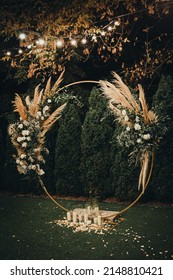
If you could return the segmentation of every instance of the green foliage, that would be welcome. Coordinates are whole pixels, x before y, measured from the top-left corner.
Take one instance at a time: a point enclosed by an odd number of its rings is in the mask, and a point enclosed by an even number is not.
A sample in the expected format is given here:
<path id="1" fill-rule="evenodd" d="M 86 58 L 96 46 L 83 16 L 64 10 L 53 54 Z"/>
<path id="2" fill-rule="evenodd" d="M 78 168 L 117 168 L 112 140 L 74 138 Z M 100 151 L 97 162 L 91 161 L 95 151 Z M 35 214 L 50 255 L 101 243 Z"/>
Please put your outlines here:
<path id="1" fill-rule="evenodd" d="M 158 114 L 167 114 L 169 118 L 166 125 L 167 125 L 168 129 L 166 134 L 160 145 L 155 157 L 155 163 L 153 175 L 152 180 L 151 187 L 155 189 L 155 196 L 157 200 L 162 201 L 168 201 L 173 202 L 173 171 L 172 173 L 173 167 L 173 80 L 170 76 L 166 76 L 162 75 L 157 91 L 154 97 L 153 104 L 154 102 L 155 109 Z"/>
<path id="2" fill-rule="evenodd" d="M 1 183 L 4 191 L 8 192 L 17 193 L 38 193 L 38 184 L 36 179 L 33 175 L 32 177 L 20 175 L 19 177 L 19 174 L 16 168 L 16 163 L 14 158 L 13 157 L 15 151 L 10 142 L 10 138 L 9 135 L 4 133 L 3 138 L 3 143 L 4 143 L 3 147 L 4 151 L 2 168 L 2 172 Z M 14 121 L 13 115 L 8 114 L 4 119 L 4 126 L 8 127 L 9 123 L 10 121 L 10 124 L 12 120 Z"/>
<path id="3" fill-rule="evenodd" d="M 0 128 L 0 178 L 2 178 L 2 173 L 3 175 L 2 171 L 3 161 L 3 139 L 1 127 Z M 0 189 L 2 189 L 2 183 L 0 186 Z"/>
<path id="4" fill-rule="evenodd" d="M 137 188 L 140 169 L 141 166 L 129 165 L 129 153 L 131 152 L 129 148 L 118 146 L 117 137 L 121 131 L 119 125 L 114 119 L 107 107 L 107 101 L 97 88 L 93 88 L 88 101 L 86 97 L 87 94 L 81 93 L 80 103 L 78 102 L 79 92 L 76 99 L 68 92 L 56 99 L 57 103 L 67 101 L 68 105 L 64 111 L 60 120 L 48 133 L 46 139 L 47 145 L 50 152 L 46 157 L 44 181 L 48 190 L 53 193 L 68 195 L 76 195 L 91 194 L 100 197 L 113 196 L 120 200 L 133 200 L 136 196 L 138 192 Z M 155 152 L 155 159 L 153 173 L 152 177 L 143 199 L 148 200 L 154 199 L 158 201 L 169 202 L 173 202 L 173 174 L 172 172 L 173 166 L 173 80 L 170 76 L 162 76 L 158 89 L 153 99 L 153 109 L 159 116 L 163 116 L 167 130 L 166 134 L 159 144 L 158 148 Z M 36 179 L 18 174 L 13 156 L 14 152 L 6 132 L 9 123 L 15 122 L 14 115 L 9 114 L 1 118 L 0 137 L 0 164 L 1 190 L 19 193 L 43 193 Z M 84 107 L 79 107 L 84 100 L 85 102 Z M 81 118 L 83 122 L 83 128 L 81 122 Z"/>
<path id="5" fill-rule="evenodd" d="M 97 88 L 93 88 L 93 89 L 89 98 L 89 111 L 87 112 L 83 126 L 82 135 L 82 162 L 81 166 L 82 174 L 82 178 L 85 188 L 86 192 L 94 195 L 101 196 L 109 195 L 110 187 L 110 164 L 111 166 L 110 158 L 110 154 L 111 140 L 113 132 L 113 126 L 112 128 L 113 119 L 107 107 L 107 101 Z"/>
<path id="6" fill-rule="evenodd" d="M 67 107 L 64 111 L 62 117 L 60 121 L 60 126 L 56 140 L 55 157 L 55 170 L 54 170 L 56 186 L 56 190 L 58 194 L 71 195 L 80 195 L 82 192 L 81 186 L 79 178 L 80 178 L 80 170 L 79 172 L 81 151 L 80 147 L 81 137 L 81 124 L 79 116 L 76 107 L 73 103 L 69 103 Z"/>
<path id="7" fill-rule="evenodd" d="M 112 180 L 112 194 L 118 199 L 122 200 L 126 200 L 133 199 L 134 197 L 137 193 L 137 188 L 138 174 L 139 170 L 138 166 L 132 165 L 130 165 L 129 160 L 129 156 L 130 150 L 125 147 L 120 146 L 117 140 L 118 135 L 120 134 L 121 130 L 120 124 L 117 121 L 113 137 L 111 153 L 111 160 L 112 164 L 111 168 Z"/>
<path id="8" fill-rule="evenodd" d="M 157 92 L 153 98 L 153 106 L 155 107 L 155 111 L 159 114 L 158 115 L 162 114 L 166 114 L 167 115 L 171 118 L 173 118 L 173 109 L 172 111 L 173 105 L 173 80 L 171 76 L 168 76 L 162 75 L 160 81 Z M 167 123 L 172 125 L 172 123 L 171 122 Z"/>

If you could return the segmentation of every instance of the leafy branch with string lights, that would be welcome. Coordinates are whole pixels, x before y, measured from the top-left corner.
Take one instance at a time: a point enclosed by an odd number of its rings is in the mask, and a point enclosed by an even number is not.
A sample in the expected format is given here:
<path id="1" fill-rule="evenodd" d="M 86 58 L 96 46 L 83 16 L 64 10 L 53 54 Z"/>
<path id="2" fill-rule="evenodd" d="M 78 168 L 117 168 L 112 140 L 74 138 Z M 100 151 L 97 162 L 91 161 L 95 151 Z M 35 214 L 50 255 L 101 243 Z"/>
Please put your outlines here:
<path id="1" fill-rule="evenodd" d="M 152 45 L 146 46 L 147 39 L 142 38 L 147 29 L 144 22 L 142 22 L 144 17 L 152 18 L 153 21 L 152 26 L 149 26 L 147 35 L 149 38 L 159 17 L 166 18 L 169 14 L 172 2 L 159 0 L 154 2 L 141 0 L 136 3 L 133 1 L 106 0 L 102 1 L 96 1 L 88 0 L 84 2 L 74 1 L 69 2 L 59 1 L 33 1 L 28 4 L 20 0 L 16 1 L 10 5 L 2 5 L 7 2 L 3 0 L 0 9 L 1 35 L 6 41 L 10 38 L 9 47 L 4 48 L 1 52 L 1 58 L 20 73 L 17 77 L 20 78 L 20 76 L 29 78 L 56 74 L 63 70 L 64 66 L 75 59 L 79 61 L 93 60 L 93 64 L 101 65 L 113 60 L 121 66 L 128 81 L 131 76 L 133 80 L 144 78 L 144 74 L 151 78 L 159 68 L 159 65 L 172 62 L 172 54 L 170 44 L 165 48 L 162 56 L 159 52 L 157 56 L 158 47 L 155 51 Z M 138 47 L 137 40 L 143 47 L 144 56 L 136 59 L 135 63 L 131 66 L 122 59 L 130 49 L 130 51 Z M 159 41 L 161 37 L 153 35 L 157 38 L 155 45 L 158 46 L 161 53 Z M 169 36 L 165 36 L 162 41 L 164 44 Z M 141 24 L 141 29 L 136 33 L 135 28 L 138 29 Z M 145 58 L 146 47 L 149 52 Z M 4 42 L 4 46 L 8 46 L 8 44 Z M 146 60 L 148 68 L 146 72 Z M 156 55 L 152 56 L 153 51 Z M 29 8 L 32 3 L 32 9 Z M 21 74 L 25 72 L 25 75 Z"/>

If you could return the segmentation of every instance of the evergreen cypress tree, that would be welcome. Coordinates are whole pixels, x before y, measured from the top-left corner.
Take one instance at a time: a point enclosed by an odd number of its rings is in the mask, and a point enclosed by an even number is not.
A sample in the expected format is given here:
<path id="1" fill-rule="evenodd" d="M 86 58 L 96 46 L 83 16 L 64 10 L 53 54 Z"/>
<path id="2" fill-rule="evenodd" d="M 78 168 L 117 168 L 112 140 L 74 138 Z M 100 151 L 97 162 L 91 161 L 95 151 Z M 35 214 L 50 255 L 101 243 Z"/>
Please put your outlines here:
<path id="1" fill-rule="evenodd" d="M 167 132 L 159 146 L 158 152 L 156 151 L 154 167 L 154 170 L 152 178 L 152 186 L 155 190 L 155 199 L 162 201 L 173 202 L 173 171 L 172 173 L 173 167 L 173 80 L 170 76 L 166 76 L 162 75 L 157 91 L 153 99 L 153 103 L 155 110 L 158 114 L 160 116 L 167 114 L 169 118 L 167 122 L 167 128 L 168 128 Z"/>
<path id="2" fill-rule="evenodd" d="M 81 147 L 80 149 L 81 141 L 81 122 L 75 105 L 71 103 L 69 104 L 63 113 L 60 122 L 60 126 L 56 140 L 55 161 L 55 168 L 54 172 L 56 185 L 56 190 L 58 194 L 71 195 L 82 195 L 82 190 L 80 180 L 80 167 Z"/>
<path id="3" fill-rule="evenodd" d="M 137 189 L 139 166 L 131 165 L 129 165 L 129 155 L 130 151 L 125 147 L 119 146 L 118 142 L 117 141 L 117 137 L 119 134 L 121 130 L 121 126 L 117 121 L 113 137 L 111 153 L 112 161 L 112 166 L 111 170 L 112 174 L 112 192 L 117 199 L 122 200 L 130 200 L 134 198 L 137 194 Z"/>
<path id="4" fill-rule="evenodd" d="M 81 164 L 83 184 L 84 184 L 86 193 L 90 193 L 93 195 L 101 197 L 110 194 L 111 188 L 110 168 L 111 164 L 110 159 L 110 150 L 113 131 L 112 122 L 113 124 L 113 118 L 107 106 L 107 101 L 97 88 L 93 88 L 89 98 L 89 110 L 86 115 L 83 126 L 82 133 L 82 164 Z"/>
<path id="5" fill-rule="evenodd" d="M 1 127 L 0 128 L 0 178 L 2 178 L 3 174 L 2 172 L 3 162 L 4 153 L 3 148 L 3 137 Z M 3 183 L 1 180 L 0 189 L 0 191 L 3 187 L 2 183 Z M 1 122 L 1 118 L 0 120 Z"/>

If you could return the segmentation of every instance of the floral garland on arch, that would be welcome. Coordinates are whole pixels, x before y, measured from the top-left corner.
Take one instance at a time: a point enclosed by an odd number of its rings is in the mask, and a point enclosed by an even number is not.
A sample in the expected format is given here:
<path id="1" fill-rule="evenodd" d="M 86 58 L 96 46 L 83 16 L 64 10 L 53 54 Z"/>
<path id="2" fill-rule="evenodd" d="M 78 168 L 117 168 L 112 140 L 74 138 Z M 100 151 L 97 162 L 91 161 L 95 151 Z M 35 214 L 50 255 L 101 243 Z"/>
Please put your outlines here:
<path id="1" fill-rule="evenodd" d="M 41 166 L 45 163 L 44 155 L 49 153 L 49 152 L 45 145 L 45 136 L 49 129 L 50 130 L 53 124 L 60 118 L 62 110 L 66 107 L 66 103 L 65 103 L 52 112 L 52 99 L 54 96 L 58 87 L 62 80 L 63 71 L 51 89 L 51 79 L 50 77 L 47 83 L 45 89 L 39 90 L 39 85 L 35 89 L 32 101 L 28 95 L 25 99 L 25 105 L 21 98 L 17 93 L 15 99 L 13 103 L 14 107 L 14 112 L 17 112 L 19 115 L 19 120 L 14 123 L 9 125 L 8 130 L 13 146 L 16 148 L 17 153 L 14 157 L 17 165 L 17 169 L 19 173 L 23 174 L 27 174 L 33 171 L 37 173 L 39 176 L 45 173 Z"/>
<path id="2" fill-rule="evenodd" d="M 131 153 L 129 155 L 132 163 L 140 161 L 141 167 L 138 184 L 138 190 L 142 189 L 143 194 L 145 190 L 147 185 L 147 177 L 149 164 L 151 156 L 153 157 L 154 149 L 157 148 L 160 141 L 163 137 L 167 130 L 164 124 L 164 117 L 160 118 L 154 111 L 154 109 L 149 110 L 146 101 L 144 91 L 141 85 L 138 85 L 139 95 L 138 97 L 131 93 L 130 89 L 126 86 L 118 74 L 112 72 L 114 79 L 111 83 L 107 81 L 100 81 L 100 83 L 103 93 L 109 101 L 109 106 L 115 115 L 118 121 L 121 125 L 121 131 L 117 138 L 119 145 L 131 149 Z"/>

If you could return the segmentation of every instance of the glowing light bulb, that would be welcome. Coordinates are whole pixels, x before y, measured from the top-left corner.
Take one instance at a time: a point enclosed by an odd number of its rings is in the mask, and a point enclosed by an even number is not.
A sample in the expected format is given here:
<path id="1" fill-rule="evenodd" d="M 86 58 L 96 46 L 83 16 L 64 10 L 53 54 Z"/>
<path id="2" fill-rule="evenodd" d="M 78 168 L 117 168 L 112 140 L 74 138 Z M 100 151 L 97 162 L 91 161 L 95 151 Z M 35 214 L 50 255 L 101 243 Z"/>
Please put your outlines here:
<path id="1" fill-rule="evenodd" d="M 43 46 L 45 44 L 45 40 L 41 38 L 37 40 L 36 43 L 37 44 L 41 46 Z"/>
<path id="2" fill-rule="evenodd" d="M 106 33 L 103 29 L 103 31 L 101 31 L 101 35 L 104 36 L 106 35 Z"/>
<path id="3" fill-rule="evenodd" d="M 25 33 L 21 33 L 20 35 L 19 33 L 19 39 L 24 40 L 26 39 L 26 34 Z"/>
<path id="4" fill-rule="evenodd" d="M 121 23 L 117 20 L 114 22 L 115 26 L 119 26 L 120 24 Z"/>
<path id="5" fill-rule="evenodd" d="M 96 35 L 93 35 L 92 37 L 92 41 L 97 42 L 97 39 Z"/>
<path id="6" fill-rule="evenodd" d="M 70 42 L 72 46 L 76 46 L 77 45 L 77 41 L 74 39 L 72 39 L 71 42 Z"/>
<path id="7" fill-rule="evenodd" d="M 6 55 L 9 56 L 11 55 L 11 52 L 9 51 L 7 51 Z"/>
<path id="8" fill-rule="evenodd" d="M 29 49 L 31 49 L 32 45 L 30 44 L 26 47 Z"/>
<path id="9" fill-rule="evenodd" d="M 22 54 L 23 50 L 22 52 L 22 49 L 19 49 L 18 52 L 20 54 Z"/>
<path id="10" fill-rule="evenodd" d="M 58 47 L 62 47 L 63 45 L 63 44 L 62 40 L 57 40 L 56 45 Z"/>
<path id="11" fill-rule="evenodd" d="M 112 31 L 112 26 L 108 26 L 108 31 Z"/>
<path id="12" fill-rule="evenodd" d="M 87 42 L 86 38 L 84 38 L 81 40 L 82 44 L 86 44 Z"/>

